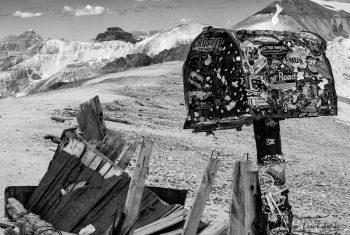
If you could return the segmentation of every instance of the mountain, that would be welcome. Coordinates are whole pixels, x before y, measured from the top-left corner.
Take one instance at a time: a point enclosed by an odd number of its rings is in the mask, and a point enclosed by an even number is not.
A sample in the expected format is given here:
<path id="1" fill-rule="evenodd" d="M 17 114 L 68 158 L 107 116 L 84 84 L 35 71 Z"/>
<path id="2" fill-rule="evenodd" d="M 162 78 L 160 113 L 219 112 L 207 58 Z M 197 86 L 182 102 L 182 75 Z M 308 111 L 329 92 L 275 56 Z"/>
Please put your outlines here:
<path id="1" fill-rule="evenodd" d="M 152 62 L 152 58 L 145 54 L 128 54 L 130 55 L 126 55 L 126 57 L 121 57 L 116 59 L 111 62 L 108 63 L 104 66 L 101 68 L 102 73 L 112 73 L 119 72 L 127 70 L 131 68 L 135 68 L 150 65 Z"/>
<path id="2" fill-rule="evenodd" d="M 174 29 L 156 33 L 140 42 L 133 44 L 134 41 L 115 40 L 98 42 L 88 42 L 68 41 L 56 39 L 43 40 L 41 37 L 37 36 L 39 43 L 33 43 L 23 51 L 17 50 L 18 57 L 5 56 L 1 62 L 0 67 L 0 97 L 15 96 L 19 96 L 47 90 L 51 87 L 56 87 L 55 84 L 78 83 L 79 81 L 105 73 L 122 71 L 128 69 L 165 61 L 180 60 L 184 60 L 190 42 L 201 32 L 204 25 L 198 24 L 187 24 L 178 26 Z M 108 32 L 120 32 L 125 36 L 126 34 L 119 28 L 109 28 Z M 25 55 L 28 50 L 33 48 L 36 44 L 32 54 Z M 20 45 L 28 45 L 22 42 L 22 39 L 18 39 Z M 11 41 L 15 44 L 17 39 L 12 37 Z M 26 48 L 19 46 L 11 48 Z M 103 40 L 101 35 L 98 40 Z M 108 39 L 108 35 L 104 39 Z"/>
<path id="3" fill-rule="evenodd" d="M 9 56 L 12 52 L 14 54 L 19 52 L 23 52 L 34 47 L 39 45 L 43 43 L 43 38 L 38 34 L 33 31 L 27 31 L 17 36 L 15 35 L 11 35 L 0 40 L 0 50 L 1 52 L 5 52 L 5 51 L 9 53 Z"/>
<path id="4" fill-rule="evenodd" d="M 103 33 L 98 34 L 95 40 L 96 42 L 109 41 L 115 40 L 127 42 L 134 44 L 140 41 L 142 41 L 134 36 L 132 33 L 127 32 L 122 29 L 118 27 L 109 27 L 111 28 L 107 28 L 107 31 Z"/>
<path id="5" fill-rule="evenodd" d="M 0 71 L 0 96 L 19 96 L 38 91 L 44 90 L 50 86 L 55 82 L 70 82 L 79 80 L 99 74 L 99 69 L 109 62 L 116 58 L 130 54 L 133 48 L 133 44 L 122 41 L 88 42 L 80 42 L 74 41 L 70 42 L 56 39 L 51 39 L 45 41 L 38 52 L 32 56 L 12 66 Z"/>
<path id="6" fill-rule="evenodd" d="M 158 54 L 156 55 L 152 58 L 152 62 L 153 64 L 166 62 L 173 61 L 184 61 L 186 60 L 187 54 L 190 48 L 190 43 L 186 44 L 181 44 L 169 49 L 166 49 L 162 51 Z"/>
<path id="7" fill-rule="evenodd" d="M 135 45 L 136 47 L 135 49 L 137 53 L 143 53 L 147 54 L 152 57 L 158 54 L 164 50 L 173 48 L 178 46 L 182 44 L 189 44 L 198 34 L 202 32 L 202 30 L 205 25 L 197 23 L 188 24 L 180 25 L 174 29 L 154 34 L 152 37 L 147 38 L 140 42 Z"/>
<path id="8" fill-rule="evenodd" d="M 131 34 L 136 38 L 141 41 L 157 33 L 163 32 L 160 30 L 152 30 L 150 31 L 145 32 L 143 31 L 132 31 Z"/>
<path id="9" fill-rule="evenodd" d="M 42 37 L 38 34 L 33 31 L 27 31 L 19 35 L 12 35 L 4 38 L 0 40 L 0 70 L 5 70 L 17 64 L 35 54 L 40 50 L 42 46 L 44 41 Z"/>
<path id="10" fill-rule="evenodd" d="M 234 29 L 262 29 L 277 30 L 298 31 L 305 30 L 317 33 L 327 40 L 331 40 L 339 36 L 349 37 L 350 31 L 350 13 L 341 9 L 332 8 L 331 6 L 333 2 L 327 2 L 328 5 L 322 5 L 310 0 L 279 0 L 281 1 L 276 1 L 265 8 L 232 27 Z"/>

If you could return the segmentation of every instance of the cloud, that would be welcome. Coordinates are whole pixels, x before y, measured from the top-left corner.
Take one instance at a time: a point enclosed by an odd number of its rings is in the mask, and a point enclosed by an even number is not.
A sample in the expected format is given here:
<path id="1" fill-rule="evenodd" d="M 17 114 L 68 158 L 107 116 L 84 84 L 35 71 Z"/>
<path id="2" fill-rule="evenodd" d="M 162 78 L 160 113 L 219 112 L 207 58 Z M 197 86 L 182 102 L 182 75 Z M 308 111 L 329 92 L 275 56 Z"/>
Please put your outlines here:
<path id="1" fill-rule="evenodd" d="M 64 6 L 63 9 L 63 13 L 66 15 L 77 16 L 75 17 L 84 16 L 90 16 L 107 14 L 111 14 L 115 13 L 113 12 L 107 8 L 105 8 L 101 6 L 96 6 L 86 5 L 85 7 L 81 8 L 77 8 L 75 9 L 69 6 Z"/>
<path id="2" fill-rule="evenodd" d="M 27 18 L 38 17 L 42 16 L 42 13 L 38 13 L 40 12 L 36 13 L 28 12 L 16 11 L 13 15 L 13 16 L 17 16 L 23 18 Z"/>

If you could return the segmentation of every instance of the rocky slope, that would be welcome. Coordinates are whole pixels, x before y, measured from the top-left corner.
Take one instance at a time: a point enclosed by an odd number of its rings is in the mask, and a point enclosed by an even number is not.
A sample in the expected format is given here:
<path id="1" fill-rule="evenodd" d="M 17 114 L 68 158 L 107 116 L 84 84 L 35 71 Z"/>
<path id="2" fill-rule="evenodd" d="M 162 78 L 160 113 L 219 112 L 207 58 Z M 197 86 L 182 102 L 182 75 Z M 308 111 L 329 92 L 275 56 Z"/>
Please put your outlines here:
<path id="1" fill-rule="evenodd" d="M 116 59 L 102 67 L 101 72 L 103 74 L 119 72 L 139 67 L 166 62 L 175 61 L 185 61 L 188 52 L 191 44 L 181 44 L 177 46 L 170 49 L 166 49 L 162 51 L 158 54 L 152 57 L 151 57 L 144 53 L 132 54 L 126 55 L 126 57 L 121 57 Z"/>
<path id="2" fill-rule="evenodd" d="M 41 47 L 34 47 L 38 49 L 32 56 L 22 57 L 23 53 L 19 52 L 20 58 L 14 57 L 5 57 L 0 72 L 0 97 L 13 96 L 20 96 L 46 90 L 56 83 L 68 83 L 75 82 L 107 72 L 123 71 L 129 68 L 147 65 L 154 62 L 148 62 L 150 57 L 155 57 L 154 61 L 159 62 L 176 60 L 184 58 L 186 49 L 180 45 L 188 44 L 201 32 L 204 25 L 198 24 L 189 24 L 185 25 L 181 25 L 174 29 L 157 33 L 135 44 L 128 42 L 117 40 L 98 42 L 79 42 L 75 41 L 69 42 L 62 40 L 51 39 L 42 42 Z M 101 40 L 115 38 L 108 36 L 97 36 Z M 109 31 L 116 31 L 121 32 L 120 28 L 110 28 Z M 133 55 L 127 58 L 126 55 Z"/>
<path id="3" fill-rule="evenodd" d="M 113 61 L 108 63 L 101 69 L 102 73 L 106 74 L 107 73 L 112 73 L 119 72 L 127 70 L 131 68 L 135 68 L 150 65 L 152 62 L 152 58 L 145 54 L 128 54 L 130 55 L 126 55 L 126 57 L 122 57 L 118 58 Z"/>
<path id="4" fill-rule="evenodd" d="M 0 39 L 0 70 L 6 70 L 13 66 L 34 55 L 39 52 L 45 40 L 38 34 L 33 31 L 27 31 L 17 36 L 13 35 L 9 36 L 2 39 Z"/>
<path id="5" fill-rule="evenodd" d="M 163 32 L 158 33 L 136 44 L 135 49 L 137 53 L 144 53 L 149 55 L 153 57 L 158 54 L 164 50 L 173 48 L 178 46 L 182 44 L 187 44 L 191 42 L 202 30 L 205 25 L 197 23 L 188 24 L 180 25 L 174 29 Z"/>
<path id="6" fill-rule="evenodd" d="M 348 36 L 350 32 L 350 13 L 343 10 L 336 10 L 328 7 L 328 8 L 313 1 L 309 0 L 281 0 L 273 3 L 252 16 L 233 26 L 234 29 L 262 29 L 279 30 L 298 31 L 305 30 L 317 33 L 319 34 L 327 40 L 331 40 L 339 36 Z"/>

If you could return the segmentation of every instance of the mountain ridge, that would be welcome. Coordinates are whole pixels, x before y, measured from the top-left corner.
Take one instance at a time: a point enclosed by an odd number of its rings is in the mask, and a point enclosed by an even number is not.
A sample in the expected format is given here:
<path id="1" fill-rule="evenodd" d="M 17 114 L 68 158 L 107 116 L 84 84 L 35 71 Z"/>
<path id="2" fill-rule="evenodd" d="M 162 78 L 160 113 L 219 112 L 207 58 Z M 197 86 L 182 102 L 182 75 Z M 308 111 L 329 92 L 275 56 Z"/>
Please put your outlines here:
<path id="1" fill-rule="evenodd" d="M 339 36 L 347 37 L 350 33 L 350 13 L 343 10 L 338 11 L 329 9 L 322 5 L 310 0 L 280 0 L 274 2 L 251 16 L 231 27 L 233 29 L 264 29 L 297 31 L 301 31 L 303 30 L 317 33 L 327 40 L 332 40 Z M 272 17 L 275 16 L 277 9 L 277 5 L 283 10 L 277 15 L 279 23 L 273 24 Z"/>

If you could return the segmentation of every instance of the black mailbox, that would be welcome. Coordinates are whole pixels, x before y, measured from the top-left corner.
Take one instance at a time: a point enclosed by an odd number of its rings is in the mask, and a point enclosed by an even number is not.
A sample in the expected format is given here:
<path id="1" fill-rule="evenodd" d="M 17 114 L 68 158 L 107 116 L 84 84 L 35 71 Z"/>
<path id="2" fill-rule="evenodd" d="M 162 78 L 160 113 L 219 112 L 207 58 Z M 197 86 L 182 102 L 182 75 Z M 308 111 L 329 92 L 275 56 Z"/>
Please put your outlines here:
<path id="1" fill-rule="evenodd" d="M 307 32 L 287 32 L 260 30 L 249 31 L 243 30 L 237 31 L 208 27 L 193 41 L 183 68 L 184 88 L 185 101 L 188 108 L 188 115 L 184 127 L 196 131 L 210 131 L 218 129 L 225 129 L 240 128 L 244 125 L 250 125 L 254 119 L 271 118 L 275 119 L 298 118 L 337 115 L 337 99 L 331 67 L 329 62 L 325 55 L 326 43 L 323 38 L 313 33 Z"/>

